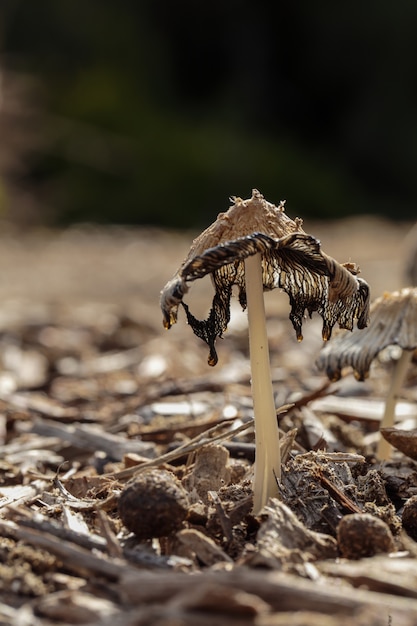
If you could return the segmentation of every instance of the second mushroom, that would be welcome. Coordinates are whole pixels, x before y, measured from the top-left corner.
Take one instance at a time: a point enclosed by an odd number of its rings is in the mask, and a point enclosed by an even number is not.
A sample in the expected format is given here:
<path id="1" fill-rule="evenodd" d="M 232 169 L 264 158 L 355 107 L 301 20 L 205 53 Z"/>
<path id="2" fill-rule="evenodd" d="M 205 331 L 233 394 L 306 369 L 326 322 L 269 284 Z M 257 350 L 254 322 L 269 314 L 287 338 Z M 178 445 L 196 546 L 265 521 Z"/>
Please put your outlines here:
<path id="1" fill-rule="evenodd" d="M 318 369 L 325 371 L 330 380 L 335 381 L 341 379 L 343 368 L 352 367 L 357 380 L 364 381 L 368 376 L 372 363 L 381 352 L 388 347 L 397 346 L 400 350 L 400 357 L 395 361 L 385 403 L 380 429 L 390 428 L 394 426 L 397 397 L 404 380 L 414 352 L 417 348 L 417 288 L 404 288 L 399 291 L 385 293 L 372 302 L 370 309 L 371 313 L 371 321 L 368 327 L 364 332 L 340 333 L 335 338 L 332 344 L 324 347 L 317 360 Z M 378 441 L 376 453 L 377 458 L 385 461 L 390 459 L 392 450 L 390 445 L 381 435 Z"/>
<path id="2" fill-rule="evenodd" d="M 276 206 L 266 201 L 259 191 L 253 190 L 251 199 L 232 198 L 233 204 L 227 212 L 219 214 L 217 220 L 194 240 L 189 253 L 177 272 L 161 292 L 161 306 L 165 328 L 169 329 L 177 320 L 179 305 L 184 308 L 188 322 L 196 335 L 205 341 L 209 348 L 208 364 L 214 366 L 218 359 L 215 346 L 216 339 L 226 331 L 230 318 L 230 304 L 233 286 L 237 287 L 239 303 L 248 313 L 251 377 L 255 425 L 255 444 L 254 513 L 258 513 L 269 497 L 277 494 L 276 480 L 280 478 L 281 466 L 278 429 L 270 369 L 263 291 L 280 288 L 288 294 L 291 306 L 290 317 L 298 340 L 302 340 L 302 324 L 304 316 L 317 311 L 323 319 L 322 336 L 325 341 L 329 339 L 334 325 L 352 330 L 356 319 L 358 328 L 364 328 L 368 324 L 369 301 L 369 288 L 365 281 L 357 277 L 357 267 L 352 263 L 340 264 L 322 251 L 319 240 L 303 231 L 301 219 L 292 220 L 286 215 L 283 202 Z M 197 320 L 183 300 L 192 282 L 207 275 L 211 275 L 215 292 L 210 312 L 206 320 Z"/>

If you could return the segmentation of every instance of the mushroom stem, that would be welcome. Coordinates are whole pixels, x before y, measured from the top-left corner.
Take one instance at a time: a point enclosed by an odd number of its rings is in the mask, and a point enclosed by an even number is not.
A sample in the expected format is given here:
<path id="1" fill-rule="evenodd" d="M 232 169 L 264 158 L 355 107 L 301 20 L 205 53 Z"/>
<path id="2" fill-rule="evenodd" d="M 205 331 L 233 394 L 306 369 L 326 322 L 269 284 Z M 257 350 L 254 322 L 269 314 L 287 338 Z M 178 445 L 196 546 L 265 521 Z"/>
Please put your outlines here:
<path id="1" fill-rule="evenodd" d="M 281 477 L 281 462 L 279 440 L 279 433 L 271 377 L 264 301 L 261 258 L 260 254 L 256 254 L 245 259 L 245 276 L 249 333 L 249 341 L 252 391 L 255 423 L 255 463 L 253 512 L 257 514 L 266 503 L 269 497 L 276 496 L 278 491 L 276 479 Z"/>
<path id="2" fill-rule="evenodd" d="M 395 364 L 385 404 L 384 412 L 380 428 L 394 427 L 395 408 L 397 401 L 398 393 L 404 381 L 407 370 L 412 358 L 413 351 L 403 349 L 401 355 Z M 392 447 L 381 435 L 377 447 L 377 457 L 381 460 L 389 460 L 391 455 Z"/>

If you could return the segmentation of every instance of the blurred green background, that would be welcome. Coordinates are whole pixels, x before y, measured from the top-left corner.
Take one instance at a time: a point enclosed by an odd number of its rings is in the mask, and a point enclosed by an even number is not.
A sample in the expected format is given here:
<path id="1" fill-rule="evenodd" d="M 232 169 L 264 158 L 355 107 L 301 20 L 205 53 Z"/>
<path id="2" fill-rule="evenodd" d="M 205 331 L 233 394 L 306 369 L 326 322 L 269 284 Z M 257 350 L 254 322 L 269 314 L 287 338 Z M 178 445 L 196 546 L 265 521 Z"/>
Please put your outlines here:
<path id="1" fill-rule="evenodd" d="M 3 215 L 25 224 L 43 223 L 59 225 L 77 221 L 90 221 L 189 227 L 204 226 L 229 205 L 229 195 L 248 197 L 255 186 L 274 204 L 286 198 L 288 214 L 320 219 L 357 214 L 381 214 L 393 219 L 416 219 L 417 194 L 417 2 L 408 0 L 350 3 L 298 1 L 294 2 L 215 0 L 204 3 L 188 0 L 58 0 L 2 0 L 0 7 L 0 208 Z"/>

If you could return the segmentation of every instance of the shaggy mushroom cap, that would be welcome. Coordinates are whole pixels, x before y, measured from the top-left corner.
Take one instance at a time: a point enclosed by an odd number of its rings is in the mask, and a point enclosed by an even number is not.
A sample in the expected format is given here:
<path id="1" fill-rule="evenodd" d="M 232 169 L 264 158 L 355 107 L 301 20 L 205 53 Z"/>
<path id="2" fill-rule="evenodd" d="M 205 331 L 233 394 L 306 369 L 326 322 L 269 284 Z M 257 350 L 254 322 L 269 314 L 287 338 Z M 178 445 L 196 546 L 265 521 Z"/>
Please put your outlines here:
<path id="1" fill-rule="evenodd" d="M 356 276 L 358 268 L 352 263 L 342 265 L 322 252 L 319 241 L 303 231 L 301 218 L 293 220 L 286 216 L 283 202 L 276 206 L 266 201 L 259 191 L 253 190 L 251 199 L 232 198 L 233 204 L 227 212 L 219 214 L 217 220 L 194 240 L 188 255 L 175 275 L 162 290 L 160 303 L 163 314 L 164 325 L 167 330 L 177 321 L 178 307 L 182 304 L 194 333 L 208 344 L 210 350 L 208 361 L 211 366 L 217 363 L 215 340 L 225 332 L 230 319 L 230 302 L 233 286 L 237 286 L 239 302 L 244 310 L 246 306 L 244 258 L 260 253 L 262 258 L 263 290 L 282 289 L 289 295 L 291 308 L 290 317 L 298 339 L 302 340 L 302 321 L 307 311 L 309 317 L 316 310 L 323 319 L 322 335 L 324 340 L 329 340 L 334 325 L 351 330 L 356 318 L 358 328 L 364 328 L 368 324 L 369 301 L 369 288 L 366 282 Z M 206 320 L 198 320 L 192 314 L 183 299 L 193 281 L 203 277 L 210 273 L 215 291 L 211 310 Z"/>
<path id="2" fill-rule="evenodd" d="M 343 367 L 351 366 L 357 379 L 363 381 L 368 375 L 371 364 L 375 357 L 386 347 L 396 345 L 405 350 L 413 350 L 417 348 L 417 288 L 405 288 L 399 291 L 385 294 L 374 301 L 370 308 L 371 319 L 368 327 L 361 332 L 341 333 L 335 336 L 331 343 L 323 348 L 317 360 L 317 365 L 320 370 L 325 371 L 328 377 L 333 381 L 339 380 Z"/>

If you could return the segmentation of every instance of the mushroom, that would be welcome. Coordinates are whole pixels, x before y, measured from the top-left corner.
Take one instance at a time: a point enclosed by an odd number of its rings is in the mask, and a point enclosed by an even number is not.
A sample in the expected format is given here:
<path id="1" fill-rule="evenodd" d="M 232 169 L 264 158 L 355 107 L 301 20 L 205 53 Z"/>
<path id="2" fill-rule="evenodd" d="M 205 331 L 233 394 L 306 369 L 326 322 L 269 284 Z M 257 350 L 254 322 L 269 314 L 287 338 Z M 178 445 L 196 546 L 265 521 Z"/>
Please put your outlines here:
<path id="1" fill-rule="evenodd" d="M 188 322 L 196 335 L 209 345 L 208 364 L 214 366 L 218 359 L 215 347 L 216 339 L 226 331 L 230 318 L 230 303 L 233 285 L 237 287 L 239 301 L 243 309 L 248 309 L 249 344 L 254 412 L 256 452 L 254 486 L 254 512 L 258 513 L 269 497 L 277 494 L 277 481 L 281 474 L 279 439 L 270 368 L 263 291 L 281 287 L 289 296 L 291 307 L 290 317 L 298 340 L 302 341 L 302 321 L 306 311 L 311 315 L 316 310 L 323 319 L 322 337 L 329 340 L 334 325 L 338 323 L 340 327 L 352 329 L 355 318 L 360 329 L 368 323 L 369 291 L 367 283 L 356 276 L 357 268 L 352 264 L 342 265 L 322 252 L 319 241 L 302 230 L 302 219 L 292 220 L 286 215 L 283 202 L 276 206 L 266 201 L 259 191 L 253 190 L 251 199 L 232 198 L 233 204 L 227 212 L 219 214 L 216 221 L 194 240 L 189 253 L 177 272 L 162 290 L 160 303 L 166 330 L 176 323 L 179 305 L 184 308 Z M 193 281 L 207 275 L 211 275 L 215 291 L 211 310 L 206 320 L 199 320 L 194 317 L 183 299 Z"/>
<path id="2" fill-rule="evenodd" d="M 385 402 L 385 406 L 380 428 L 393 427 L 394 423 L 396 401 L 414 351 L 417 346 L 417 288 L 404 288 L 399 291 L 385 294 L 374 301 L 370 308 L 370 314 L 371 320 L 368 327 L 359 333 L 355 330 L 351 333 L 341 333 L 335 336 L 332 342 L 323 348 L 317 360 L 317 365 L 320 370 L 326 371 L 328 377 L 333 381 L 340 379 L 344 367 L 351 366 L 357 379 L 362 382 L 368 376 L 372 362 L 382 350 L 390 346 L 398 346 L 401 350 L 401 355 L 396 361 Z M 377 457 L 382 460 L 389 460 L 391 453 L 391 445 L 380 436 L 377 447 Z"/>

